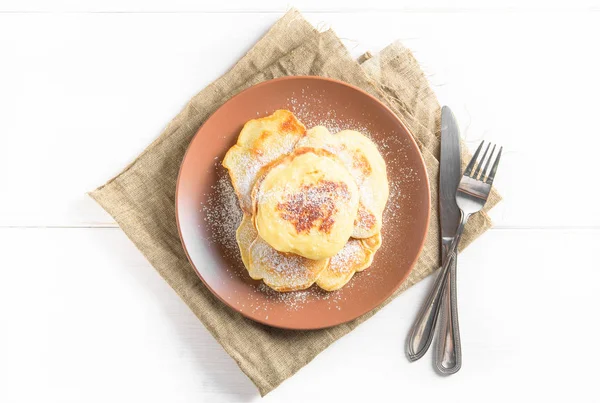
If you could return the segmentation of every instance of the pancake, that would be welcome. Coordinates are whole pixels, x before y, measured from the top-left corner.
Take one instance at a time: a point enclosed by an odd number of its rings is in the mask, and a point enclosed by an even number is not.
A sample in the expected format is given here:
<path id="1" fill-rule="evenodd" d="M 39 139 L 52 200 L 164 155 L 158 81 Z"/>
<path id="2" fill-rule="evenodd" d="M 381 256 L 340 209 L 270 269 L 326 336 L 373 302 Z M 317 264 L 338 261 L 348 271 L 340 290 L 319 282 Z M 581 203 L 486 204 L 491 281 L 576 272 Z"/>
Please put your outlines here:
<path id="1" fill-rule="evenodd" d="M 298 140 L 296 147 L 308 147 L 324 149 L 334 154 L 338 154 L 340 150 L 339 146 L 336 140 L 327 128 L 323 126 L 316 126 L 312 128 L 307 130 L 305 136 Z"/>
<path id="2" fill-rule="evenodd" d="M 383 212 L 389 196 L 389 187 L 385 162 L 375 144 L 368 138 L 359 132 L 350 130 L 344 130 L 334 135 L 337 139 L 342 148 L 341 154 L 344 155 L 343 160 L 352 160 L 351 164 L 347 161 L 348 168 L 356 180 L 359 187 L 360 197 L 360 205 L 355 228 L 352 236 L 358 238 L 370 238 L 381 231 Z"/>
<path id="3" fill-rule="evenodd" d="M 229 149 L 223 161 L 223 166 L 228 169 L 233 186 L 238 196 L 242 210 L 247 214 L 251 214 L 251 192 L 256 180 L 256 176 L 262 167 L 291 152 L 294 148 L 297 141 L 305 135 L 306 127 L 288 110 L 278 110 L 271 115 L 263 118 L 250 120 L 244 126 L 235 145 Z"/>
<path id="4" fill-rule="evenodd" d="M 358 187 L 360 195 L 359 209 L 352 234 L 353 238 L 369 238 L 379 233 L 381 229 L 383 212 L 389 196 L 389 188 L 385 162 L 375 144 L 368 138 L 359 132 L 350 130 L 345 130 L 333 135 L 324 126 L 317 126 L 307 131 L 306 135 L 298 141 L 296 148 L 309 147 L 323 149 L 336 155 L 353 177 Z"/>
<path id="5" fill-rule="evenodd" d="M 248 270 L 249 264 L 249 251 L 251 243 L 257 238 L 258 234 L 255 228 L 251 216 L 244 214 L 241 222 L 236 232 L 236 238 L 240 252 L 241 258 L 244 265 Z"/>
<path id="6" fill-rule="evenodd" d="M 327 265 L 328 259 L 317 261 L 308 259 L 292 254 L 279 253 L 259 237 L 252 220 L 251 216 L 245 215 L 236 232 L 236 236 L 242 260 L 251 278 L 255 280 L 263 280 L 266 285 L 279 292 L 302 290 L 311 286 Z"/>
<path id="7" fill-rule="evenodd" d="M 308 259 L 321 260 L 333 256 L 342 249 L 354 230 L 354 224 L 358 211 L 359 193 L 354 179 L 338 158 L 323 149 L 305 148 L 296 148 L 293 152 L 268 168 L 268 172 L 257 182 L 253 196 L 255 219 L 255 226 L 261 238 L 279 252 L 296 254 Z"/>
<path id="8" fill-rule="evenodd" d="M 279 252 L 266 243 L 259 235 L 251 245 L 249 251 L 249 261 L 248 272 L 253 279 L 262 279 L 266 285 L 275 290 L 282 292 L 302 290 L 310 287 L 315 282 L 319 275 L 326 267 L 329 259 L 317 260 L 308 259 L 298 255 Z"/>
<path id="9" fill-rule="evenodd" d="M 370 266 L 373 260 L 374 255 L 381 245 L 381 237 L 379 233 L 374 236 L 366 239 L 361 239 L 351 238 L 340 252 L 331 258 L 325 270 L 323 270 L 317 279 L 316 284 L 321 288 L 327 291 L 332 291 L 340 289 L 349 282 L 355 273 L 364 270 Z"/>

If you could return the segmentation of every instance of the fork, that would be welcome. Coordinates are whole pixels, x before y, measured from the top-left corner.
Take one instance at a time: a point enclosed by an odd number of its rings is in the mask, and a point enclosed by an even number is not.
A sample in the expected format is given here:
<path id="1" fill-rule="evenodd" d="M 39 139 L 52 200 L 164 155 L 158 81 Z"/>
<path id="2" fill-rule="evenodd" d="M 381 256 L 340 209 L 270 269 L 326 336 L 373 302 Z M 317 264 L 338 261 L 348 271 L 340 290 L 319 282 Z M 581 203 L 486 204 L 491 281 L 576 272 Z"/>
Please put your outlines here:
<path id="1" fill-rule="evenodd" d="M 458 186 L 456 194 L 456 201 L 460 211 L 460 222 L 441 269 L 432 289 L 411 330 L 407 342 L 406 350 L 409 361 L 415 361 L 421 358 L 429 347 L 439 313 L 443 294 L 443 285 L 445 284 L 451 262 L 456 256 L 459 243 L 466 224 L 470 216 L 480 211 L 486 203 L 491 190 L 493 181 L 497 171 L 502 151 L 500 146 L 490 170 L 490 165 L 496 149 L 496 144 L 488 155 L 492 143 L 488 143 L 483 156 L 479 158 L 485 142 L 482 141 L 466 168 Z M 447 364 L 452 365 L 452 363 L 437 363 L 438 367 Z"/>

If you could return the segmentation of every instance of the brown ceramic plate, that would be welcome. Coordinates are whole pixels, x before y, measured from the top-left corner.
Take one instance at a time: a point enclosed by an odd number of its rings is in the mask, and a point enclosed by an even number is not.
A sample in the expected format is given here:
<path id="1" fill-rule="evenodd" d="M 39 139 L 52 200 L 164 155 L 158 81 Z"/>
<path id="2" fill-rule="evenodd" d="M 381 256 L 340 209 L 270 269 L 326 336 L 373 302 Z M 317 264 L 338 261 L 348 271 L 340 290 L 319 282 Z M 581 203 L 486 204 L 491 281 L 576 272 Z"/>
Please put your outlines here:
<path id="1" fill-rule="evenodd" d="M 316 77 L 287 77 L 272 80 L 253 86 L 230 99 L 205 122 L 191 142 L 182 163 L 177 184 L 176 205 L 179 232 L 189 260 L 202 280 L 215 296 L 246 317 L 271 326 L 294 329 L 314 329 L 327 327 L 350 321 L 378 306 L 394 292 L 408 276 L 422 249 L 428 226 L 430 210 L 430 194 L 427 174 L 420 152 L 410 133 L 396 115 L 376 99 L 359 89 L 339 81 Z M 224 155 L 235 142 L 244 123 L 254 118 L 268 115 L 278 109 L 290 109 L 308 128 L 322 123 L 334 133 L 342 129 L 354 129 L 369 135 L 378 145 L 386 161 L 391 192 L 385 214 L 382 232 L 383 244 L 369 269 L 359 273 L 341 290 L 328 293 L 313 285 L 309 290 L 280 294 L 249 277 L 240 259 L 234 233 L 241 216 L 226 170 L 220 166 Z"/>

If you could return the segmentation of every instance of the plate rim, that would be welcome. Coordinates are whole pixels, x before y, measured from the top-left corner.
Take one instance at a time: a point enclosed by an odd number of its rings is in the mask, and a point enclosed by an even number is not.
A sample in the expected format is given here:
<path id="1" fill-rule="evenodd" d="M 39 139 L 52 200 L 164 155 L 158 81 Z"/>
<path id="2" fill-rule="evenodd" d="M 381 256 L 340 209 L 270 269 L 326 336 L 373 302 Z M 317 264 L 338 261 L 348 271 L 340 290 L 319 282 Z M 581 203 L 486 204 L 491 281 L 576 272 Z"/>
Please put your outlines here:
<path id="1" fill-rule="evenodd" d="M 175 200 L 175 212 L 178 234 L 187 259 L 197 275 L 202 282 L 214 296 L 234 311 L 251 320 L 270 327 L 291 330 L 312 330 L 325 329 L 352 321 L 370 312 L 379 307 L 400 288 L 411 274 L 422 252 L 428 235 L 431 218 L 431 194 L 430 181 L 425 162 L 421 150 L 413 134 L 396 113 L 379 99 L 358 87 L 343 81 L 327 77 L 304 75 L 287 76 L 269 79 L 253 85 L 232 96 L 210 114 L 192 137 L 187 147 L 179 167 L 176 185 Z M 327 81 L 348 87 L 373 100 L 390 113 L 393 117 L 408 134 L 413 146 L 418 150 L 419 161 L 422 165 L 425 177 L 427 196 L 427 215 L 425 229 L 418 251 L 405 274 L 391 290 L 378 298 L 376 303 L 351 318 L 335 321 L 330 324 L 313 326 L 284 326 L 265 321 L 258 317 L 251 316 L 249 312 L 241 311 L 237 309 L 211 287 L 204 278 L 194 263 L 190 256 L 182 233 L 179 212 L 179 196 L 181 181 L 181 174 L 192 145 L 208 120 L 219 110 L 232 101 L 246 92 L 259 87 L 282 81 L 295 80 L 308 80 Z"/>

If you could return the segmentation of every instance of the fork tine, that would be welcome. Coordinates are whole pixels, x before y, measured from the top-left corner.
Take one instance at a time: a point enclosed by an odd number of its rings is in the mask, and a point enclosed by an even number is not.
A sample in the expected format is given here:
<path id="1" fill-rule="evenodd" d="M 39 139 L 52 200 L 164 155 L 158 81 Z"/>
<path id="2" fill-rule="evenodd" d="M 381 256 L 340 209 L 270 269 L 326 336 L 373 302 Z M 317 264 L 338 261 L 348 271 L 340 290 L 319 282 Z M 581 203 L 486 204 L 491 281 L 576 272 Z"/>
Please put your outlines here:
<path id="1" fill-rule="evenodd" d="M 479 178 L 478 179 L 482 181 L 483 181 L 487 172 L 489 172 L 488 169 L 491 161 L 494 155 L 495 147 L 496 149 L 496 144 L 494 144 L 494 145 L 487 161 L 484 168 L 483 169 Z M 487 154 L 487 149 L 486 152 Z"/>
<path id="2" fill-rule="evenodd" d="M 490 148 L 491 143 L 488 143 L 488 144 L 485 151 L 478 164 L 477 165 L 476 169 L 474 171 L 473 175 L 471 175 L 474 179 L 478 179 L 478 178 L 480 175 L 484 161 L 485 161 L 487 154 Z"/>
<path id="3" fill-rule="evenodd" d="M 464 175 L 466 175 L 470 176 L 474 166 L 477 161 L 478 156 L 481 150 L 484 143 L 484 141 L 482 141 L 476 151 L 472 158 L 468 164 L 465 170 Z"/>
<path id="4" fill-rule="evenodd" d="M 499 163 L 502 152 L 502 148 L 501 146 L 497 155 L 493 165 L 491 169 L 491 171 L 487 177 L 486 183 L 492 185 Z"/>

